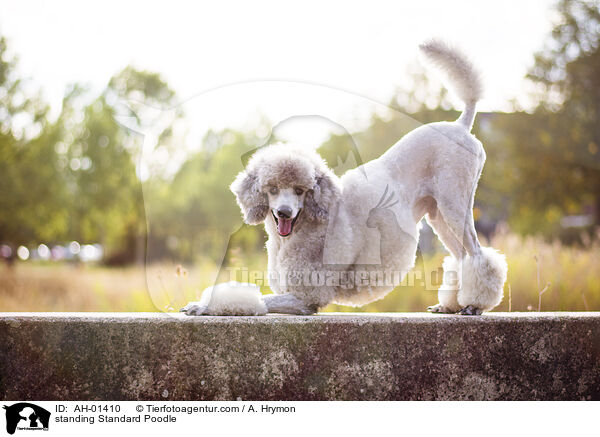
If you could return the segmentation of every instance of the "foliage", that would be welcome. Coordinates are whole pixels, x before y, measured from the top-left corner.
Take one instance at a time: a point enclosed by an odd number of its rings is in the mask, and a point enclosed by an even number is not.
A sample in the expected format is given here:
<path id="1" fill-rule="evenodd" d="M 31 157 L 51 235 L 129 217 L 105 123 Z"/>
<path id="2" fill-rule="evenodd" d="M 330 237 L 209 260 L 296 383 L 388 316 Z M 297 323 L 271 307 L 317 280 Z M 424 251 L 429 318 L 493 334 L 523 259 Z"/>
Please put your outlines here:
<path id="1" fill-rule="evenodd" d="M 233 195 L 229 190 L 230 183 L 243 168 L 241 157 L 251 149 L 250 145 L 256 143 L 252 135 L 226 130 L 218 134 L 210 131 L 206 136 L 201 149 L 186 160 L 172 179 L 164 180 L 162 184 L 146 191 L 146 207 L 151 212 L 148 216 L 150 235 L 149 255 L 151 259 L 159 259 L 169 255 L 180 260 L 192 260 L 202 255 L 208 256 L 216 262 L 220 261 L 226 250 L 229 236 L 240 229 L 242 224 L 241 215 Z M 237 243 L 242 245 L 245 249 L 254 252 L 260 251 L 264 243 L 263 230 L 259 227 L 245 228 L 243 233 L 239 235 Z M 211 150 L 207 144 L 218 144 Z"/>
<path id="2" fill-rule="evenodd" d="M 143 219 L 140 184 L 136 177 L 135 166 L 128 148 L 126 134 L 115 120 L 114 109 L 107 104 L 103 95 L 81 107 L 82 90 L 76 88 L 63 100 L 63 111 L 58 121 L 63 130 L 61 138 L 56 147 L 59 153 L 59 162 L 68 178 L 67 185 L 70 195 L 69 236 L 79 241 L 99 242 L 110 247 L 118 247 L 118 241 L 132 227 Z"/>
<path id="3" fill-rule="evenodd" d="M 510 222 L 517 231 L 530 233 L 543 232 L 547 235 L 555 235 L 559 228 L 559 220 L 565 215 L 583 214 L 594 215 L 593 224 L 600 225 L 600 129 L 598 123 L 600 116 L 600 11 L 598 2 L 562 0 L 557 5 L 557 23 L 544 50 L 536 55 L 535 63 L 528 76 L 537 87 L 540 104 L 532 114 L 522 113 L 499 118 L 493 127 L 493 135 L 500 137 L 502 146 L 506 151 L 506 160 L 498 162 L 507 176 L 505 191 L 509 193 Z"/>
<path id="4" fill-rule="evenodd" d="M 16 77 L 15 69 L 17 60 L 14 56 L 10 56 L 5 38 L 0 38 L 0 241 L 14 245 L 34 243 L 38 241 L 56 238 L 67 230 L 67 212 L 63 202 L 65 197 L 64 177 L 57 167 L 57 158 L 51 144 L 56 140 L 56 127 L 46 121 L 47 107 L 37 94 L 31 94 L 23 80 Z"/>
<path id="5" fill-rule="evenodd" d="M 133 157 L 140 153 L 136 148 L 135 133 L 118 123 L 117 98 L 138 98 L 154 104 L 162 99 L 172 102 L 175 93 L 155 74 L 137 71 L 129 67 L 111 79 L 106 91 L 99 96 L 92 96 L 84 87 L 75 84 L 66 91 L 61 112 L 56 121 L 50 122 L 47 117 L 47 108 L 37 95 L 28 95 L 20 79 L 15 77 L 16 58 L 9 58 L 5 39 L 0 39 L 0 96 L 2 96 L 0 116 L 0 217 L 0 242 L 14 246 L 58 243 L 74 240 L 85 242 L 100 242 L 113 254 L 124 253 L 125 260 L 132 261 L 139 240 L 144 238 L 146 228 L 141 187 Z M 166 139 L 169 135 L 162 132 L 162 138 Z"/>

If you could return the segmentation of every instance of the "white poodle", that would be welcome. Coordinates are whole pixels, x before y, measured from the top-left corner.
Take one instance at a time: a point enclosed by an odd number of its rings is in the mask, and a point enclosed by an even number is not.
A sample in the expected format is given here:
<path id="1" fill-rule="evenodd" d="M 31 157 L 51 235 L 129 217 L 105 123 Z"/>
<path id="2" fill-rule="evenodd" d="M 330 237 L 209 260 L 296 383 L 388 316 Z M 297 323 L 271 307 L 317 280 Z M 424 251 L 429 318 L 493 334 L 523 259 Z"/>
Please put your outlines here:
<path id="1" fill-rule="evenodd" d="M 456 121 L 432 123 L 413 130 L 378 158 L 347 172 L 339 179 L 315 151 L 278 144 L 258 150 L 231 186 L 247 224 L 256 225 L 264 222 L 269 238 L 267 242 L 270 287 L 276 293 L 262 298 L 256 290 L 250 290 L 241 303 L 235 284 L 221 284 L 219 291 L 181 309 L 188 314 L 263 314 L 267 312 L 297 314 L 311 314 L 330 303 L 361 305 L 381 298 L 394 288 L 414 265 L 421 220 L 424 216 L 451 255 L 444 260 L 444 280 L 438 294 L 439 304 L 429 308 L 432 312 L 478 315 L 497 306 L 502 299 L 507 270 L 505 258 L 492 248 L 481 247 L 476 234 L 472 213 L 475 190 L 486 156 L 481 143 L 470 133 L 476 113 L 476 103 L 481 97 L 482 85 L 478 74 L 464 54 L 437 40 L 420 45 L 425 56 L 445 72 L 455 91 L 465 104 L 465 110 Z"/>

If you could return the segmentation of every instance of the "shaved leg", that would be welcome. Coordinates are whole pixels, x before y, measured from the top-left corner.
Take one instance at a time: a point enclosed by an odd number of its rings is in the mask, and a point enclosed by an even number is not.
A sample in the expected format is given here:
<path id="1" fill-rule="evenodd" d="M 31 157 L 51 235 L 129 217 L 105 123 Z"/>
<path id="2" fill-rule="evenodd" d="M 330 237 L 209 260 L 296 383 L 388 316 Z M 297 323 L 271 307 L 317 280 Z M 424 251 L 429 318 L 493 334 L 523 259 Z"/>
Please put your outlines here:
<path id="1" fill-rule="evenodd" d="M 263 300 L 267 308 L 267 313 L 279 313 L 297 315 L 310 315 L 316 313 L 319 309 L 313 305 L 308 305 L 300 299 L 293 295 L 288 293 L 289 294 L 274 294 L 263 296 Z"/>

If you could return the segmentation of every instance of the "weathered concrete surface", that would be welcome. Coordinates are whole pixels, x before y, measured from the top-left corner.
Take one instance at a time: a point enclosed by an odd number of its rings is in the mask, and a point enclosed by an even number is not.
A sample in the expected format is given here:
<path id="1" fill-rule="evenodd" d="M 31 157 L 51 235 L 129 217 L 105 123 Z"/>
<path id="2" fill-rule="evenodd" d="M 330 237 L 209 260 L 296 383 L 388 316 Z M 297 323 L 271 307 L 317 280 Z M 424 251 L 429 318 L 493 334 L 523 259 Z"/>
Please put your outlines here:
<path id="1" fill-rule="evenodd" d="M 343 314 L 308 316 L 222 317 L 194 317 L 155 313 L 0 313 L 0 398 L 7 400 L 135 400 L 139 399 L 192 400 L 320 400 L 324 399 L 353 400 L 467 400 L 600 399 L 600 313 L 493 313 L 478 317 L 421 314 Z"/>

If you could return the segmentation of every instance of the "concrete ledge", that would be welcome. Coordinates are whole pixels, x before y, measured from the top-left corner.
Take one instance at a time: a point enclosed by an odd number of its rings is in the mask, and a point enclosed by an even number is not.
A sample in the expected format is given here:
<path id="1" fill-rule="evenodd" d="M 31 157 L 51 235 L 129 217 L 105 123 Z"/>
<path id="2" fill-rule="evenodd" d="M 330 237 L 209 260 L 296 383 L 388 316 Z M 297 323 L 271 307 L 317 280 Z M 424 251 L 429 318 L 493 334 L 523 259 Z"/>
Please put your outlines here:
<path id="1" fill-rule="evenodd" d="M 503 400 L 600 399 L 600 313 L 494 313 L 477 317 L 420 314 L 325 314 L 314 316 L 200 317 L 155 313 L 0 313 L 0 397 L 6 400 L 258 400 Z"/>

